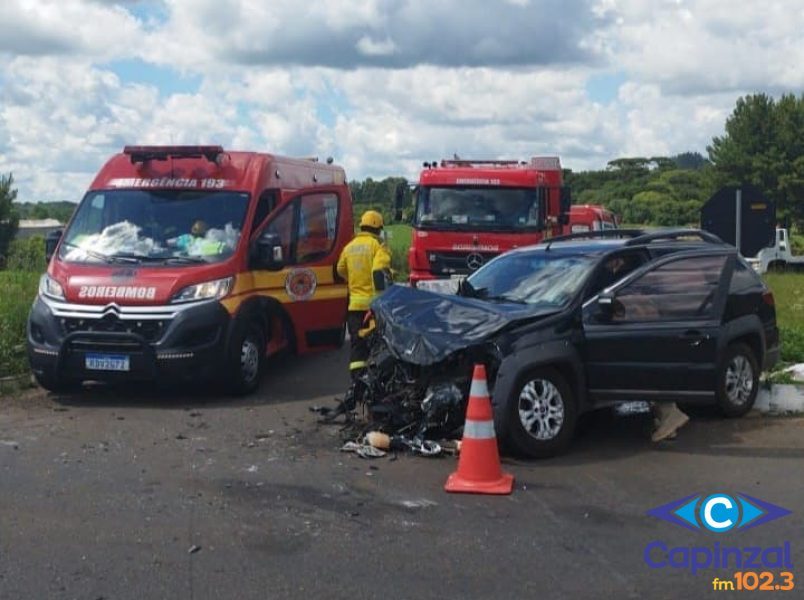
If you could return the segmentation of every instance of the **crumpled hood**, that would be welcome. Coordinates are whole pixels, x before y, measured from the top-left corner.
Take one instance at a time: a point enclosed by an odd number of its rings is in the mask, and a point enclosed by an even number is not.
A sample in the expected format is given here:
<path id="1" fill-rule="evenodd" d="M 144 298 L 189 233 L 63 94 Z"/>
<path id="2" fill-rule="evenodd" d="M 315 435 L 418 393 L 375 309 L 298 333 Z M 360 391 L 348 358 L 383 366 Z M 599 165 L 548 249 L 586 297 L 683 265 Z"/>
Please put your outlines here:
<path id="1" fill-rule="evenodd" d="M 397 357 L 409 363 L 425 366 L 439 362 L 454 352 L 477 344 L 486 340 L 511 322 L 554 314 L 556 309 L 542 309 L 524 305 L 488 302 L 473 298 L 438 294 L 397 285 L 394 285 L 372 303 L 371 308 L 375 316 L 379 333 Z"/>

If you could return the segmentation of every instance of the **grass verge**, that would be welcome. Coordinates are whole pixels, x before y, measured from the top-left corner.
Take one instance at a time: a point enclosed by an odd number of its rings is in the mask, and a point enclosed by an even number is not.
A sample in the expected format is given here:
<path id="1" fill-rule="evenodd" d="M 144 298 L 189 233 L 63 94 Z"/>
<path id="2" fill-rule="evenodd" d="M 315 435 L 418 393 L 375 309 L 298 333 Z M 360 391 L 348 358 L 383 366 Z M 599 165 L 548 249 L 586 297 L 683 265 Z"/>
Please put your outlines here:
<path id="1" fill-rule="evenodd" d="M 774 295 L 777 317 L 781 340 L 781 361 L 785 363 L 799 363 L 804 362 L 804 273 L 768 273 L 763 277 Z"/>
<path id="2" fill-rule="evenodd" d="M 0 276 L 0 378 L 25 374 L 29 370 L 25 351 L 25 333 L 28 314 L 33 300 L 36 296 L 40 274 L 35 272 L 17 271 L 1 271 Z"/>
<path id="3" fill-rule="evenodd" d="M 387 243 L 392 255 L 392 268 L 395 273 L 395 277 L 397 281 L 403 281 L 407 280 L 409 271 L 408 266 L 408 250 L 411 244 L 412 230 L 411 226 L 404 224 L 395 224 L 386 226 Z"/>

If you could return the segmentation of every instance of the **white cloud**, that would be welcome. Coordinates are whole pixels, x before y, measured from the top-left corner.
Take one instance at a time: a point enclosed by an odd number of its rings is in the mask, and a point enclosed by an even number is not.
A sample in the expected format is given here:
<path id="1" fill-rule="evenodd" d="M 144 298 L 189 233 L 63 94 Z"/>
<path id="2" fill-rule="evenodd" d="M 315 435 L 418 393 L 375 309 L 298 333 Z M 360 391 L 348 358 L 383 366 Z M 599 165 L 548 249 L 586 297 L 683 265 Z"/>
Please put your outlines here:
<path id="1" fill-rule="evenodd" d="M 108 59 L 130 53 L 130 48 L 136 48 L 144 37 L 139 21 L 121 7 L 82 0 L 43 0 L 13 1 L 6 0 L 0 4 L 0 53 L 35 56 L 61 54 L 82 54 L 98 59 Z"/>
<path id="2" fill-rule="evenodd" d="M 738 96 L 759 91 L 800 93 L 804 86 L 804 6 L 796 0 L 748 0 L 737 6 L 725 0 L 529 0 L 468 1 L 388 0 L 231 0 L 172 0 L 137 2 L 9 0 L 0 3 L 0 173 L 14 172 L 22 199 L 78 199 L 103 161 L 127 143 L 220 143 L 229 148 L 265 150 L 293 155 L 335 156 L 351 178 L 415 175 L 423 161 L 459 154 L 466 157 L 523 158 L 538 154 L 558 154 L 571 169 L 602 168 L 609 159 L 627 155 L 658 155 L 703 149 L 719 133 Z M 140 73 L 136 83 L 109 61 L 138 58 L 162 68 L 157 74 Z M 171 87 L 164 79 L 189 71 L 191 84 Z M 158 18 L 146 12 L 149 7 L 160 7 Z M 600 82 L 617 73 L 610 84 Z"/>
<path id="3" fill-rule="evenodd" d="M 383 40 L 377 41 L 368 36 L 362 36 L 357 43 L 357 49 L 363 54 L 369 56 L 387 56 L 393 54 L 396 49 L 396 44 L 390 38 L 386 38 Z"/>
<path id="4" fill-rule="evenodd" d="M 766 89 L 797 91 L 804 87 L 804 6 L 796 0 L 778 0 L 741 2 L 738 7 L 730 0 L 700 0 L 644 3 L 637 0 L 628 0 L 620 2 L 607 1 L 607 15 L 617 15 L 618 25 L 608 30 L 605 35 L 619 64 L 637 80 L 661 84 L 663 92 L 689 94 Z"/>

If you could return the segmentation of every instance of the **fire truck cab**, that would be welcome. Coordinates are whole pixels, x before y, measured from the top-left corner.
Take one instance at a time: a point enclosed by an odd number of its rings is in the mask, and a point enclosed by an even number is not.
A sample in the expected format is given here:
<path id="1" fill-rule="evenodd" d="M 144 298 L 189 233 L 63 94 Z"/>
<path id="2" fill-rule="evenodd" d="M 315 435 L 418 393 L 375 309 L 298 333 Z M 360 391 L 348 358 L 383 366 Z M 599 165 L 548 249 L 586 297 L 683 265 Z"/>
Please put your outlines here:
<path id="1" fill-rule="evenodd" d="M 443 160 L 439 163 L 425 163 L 414 195 L 413 232 L 409 256 L 410 284 L 416 287 L 438 291 L 446 291 L 494 257 L 510 249 L 537 243 L 547 237 L 561 234 L 568 221 L 570 202 L 569 189 L 563 186 L 561 165 L 558 157 L 534 157 L 529 161 L 507 160 Z"/>
<path id="2" fill-rule="evenodd" d="M 220 146 L 134 146 L 112 157 L 100 170 L 63 233 L 46 241 L 49 264 L 30 314 L 27 330 L 28 357 L 35 377 L 44 388 L 63 392 L 89 380 L 120 381 L 216 376 L 234 393 L 247 393 L 257 388 L 265 358 L 285 348 L 300 353 L 342 345 L 348 290 L 333 269 L 341 250 L 353 234 L 351 197 L 343 168 L 313 159 L 296 159 L 261 153 L 226 151 Z"/>
<path id="3" fill-rule="evenodd" d="M 604 207 L 599 205 L 573 205 L 570 210 L 568 233 L 577 233 L 613 229 L 618 227 L 617 219 L 615 215 Z"/>

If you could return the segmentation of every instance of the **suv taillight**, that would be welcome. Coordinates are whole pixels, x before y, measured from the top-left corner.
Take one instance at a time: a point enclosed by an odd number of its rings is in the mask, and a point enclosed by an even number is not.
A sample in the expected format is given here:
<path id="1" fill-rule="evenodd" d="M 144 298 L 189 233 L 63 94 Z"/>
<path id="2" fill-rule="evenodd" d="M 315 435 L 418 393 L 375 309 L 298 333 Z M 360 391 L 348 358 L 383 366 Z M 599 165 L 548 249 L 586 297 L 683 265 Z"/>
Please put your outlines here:
<path id="1" fill-rule="evenodd" d="M 765 291 L 762 295 L 762 299 L 764 303 L 770 306 L 775 306 L 775 300 L 773 295 L 771 291 L 769 290 Z"/>

